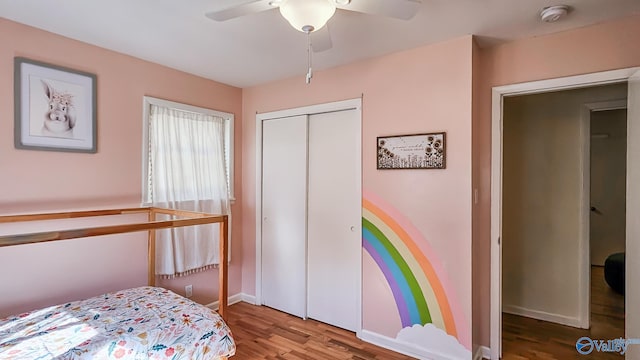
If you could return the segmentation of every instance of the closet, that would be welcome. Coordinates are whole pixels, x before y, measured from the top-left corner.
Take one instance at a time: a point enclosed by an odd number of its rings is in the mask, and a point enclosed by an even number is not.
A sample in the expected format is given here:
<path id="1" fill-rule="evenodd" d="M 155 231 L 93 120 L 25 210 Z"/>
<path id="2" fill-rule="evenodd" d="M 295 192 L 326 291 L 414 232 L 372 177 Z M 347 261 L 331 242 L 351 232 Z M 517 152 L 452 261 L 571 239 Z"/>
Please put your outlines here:
<path id="1" fill-rule="evenodd" d="M 257 202 L 260 206 L 258 261 L 260 303 L 303 318 L 310 318 L 353 331 L 360 330 L 361 235 L 361 113 L 358 99 L 355 107 L 352 101 L 340 103 L 341 108 L 325 111 L 304 108 L 299 110 L 302 114 L 279 113 L 263 114 L 258 123 L 261 134 L 261 149 L 260 198 Z"/>

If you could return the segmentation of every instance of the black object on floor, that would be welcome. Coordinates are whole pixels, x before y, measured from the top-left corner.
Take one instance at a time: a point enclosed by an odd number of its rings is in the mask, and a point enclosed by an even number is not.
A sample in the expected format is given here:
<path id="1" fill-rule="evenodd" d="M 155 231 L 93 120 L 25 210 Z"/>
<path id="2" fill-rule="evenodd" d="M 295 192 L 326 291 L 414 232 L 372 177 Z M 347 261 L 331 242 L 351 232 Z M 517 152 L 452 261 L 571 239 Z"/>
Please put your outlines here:
<path id="1" fill-rule="evenodd" d="M 615 253 L 607 257 L 605 261 L 604 268 L 604 276 L 607 283 L 614 291 L 623 295 L 625 294 L 625 252 Z"/>

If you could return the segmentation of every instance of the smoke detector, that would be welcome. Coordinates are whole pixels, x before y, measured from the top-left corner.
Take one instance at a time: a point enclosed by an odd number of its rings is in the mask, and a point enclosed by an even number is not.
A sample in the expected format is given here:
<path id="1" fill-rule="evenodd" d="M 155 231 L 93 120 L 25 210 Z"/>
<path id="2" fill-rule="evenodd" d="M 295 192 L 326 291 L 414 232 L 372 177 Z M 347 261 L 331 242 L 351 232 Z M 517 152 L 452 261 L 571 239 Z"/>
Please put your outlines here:
<path id="1" fill-rule="evenodd" d="M 555 22 L 566 16 L 570 10 L 569 6 L 563 5 L 558 5 L 556 6 L 551 6 L 543 8 L 540 13 L 541 20 L 544 22 Z"/>

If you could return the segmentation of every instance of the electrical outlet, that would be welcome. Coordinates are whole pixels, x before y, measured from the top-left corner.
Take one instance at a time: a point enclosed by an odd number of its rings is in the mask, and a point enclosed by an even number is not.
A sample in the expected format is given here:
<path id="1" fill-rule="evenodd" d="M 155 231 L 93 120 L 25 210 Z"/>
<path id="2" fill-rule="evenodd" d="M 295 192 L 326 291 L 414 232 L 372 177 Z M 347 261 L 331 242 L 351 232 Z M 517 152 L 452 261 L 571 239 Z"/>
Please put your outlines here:
<path id="1" fill-rule="evenodd" d="M 193 293 L 193 286 L 191 285 L 187 285 L 186 287 L 185 285 L 185 289 L 186 297 L 188 298 L 192 297 Z"/>

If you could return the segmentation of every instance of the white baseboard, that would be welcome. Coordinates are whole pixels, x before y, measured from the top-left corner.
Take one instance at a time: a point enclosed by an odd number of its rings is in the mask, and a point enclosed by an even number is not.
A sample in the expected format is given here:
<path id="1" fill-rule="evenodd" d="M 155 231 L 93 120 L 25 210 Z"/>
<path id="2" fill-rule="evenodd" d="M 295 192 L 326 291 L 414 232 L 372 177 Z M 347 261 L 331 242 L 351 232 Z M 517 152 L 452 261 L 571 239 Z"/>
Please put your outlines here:
<path id="1" fill-rule="evenodd" d="M 473 358 L 473 360 L 474 360 L 490 359 L 491 357 L 490 350 L 491 349 L 485 346 L 479 346 Z"/>
<path id="2" fill-rule="evenodd" d="M 228 297 L 228 305 L 230 305 L 243 301 L 251 304 L 255 304 L 255 296 L 249 295 L 242 293 L 237 293 L 239 294 L 235 294 Z M 219 301 L 215 301 L 213 302 L 205 305 L 205 306 L 214 310 L 217 310 L 219 305 Z"/>
<path id="3" fill-rule="evenodd" d="M 252 305 L 256 305 L 256 297 L 252 295 L 244 294 L 246 293 L 241 293 L 241 301 L 248 303 Z"/>
<path id="4" fill-rule="evenodd" d="M 511 314 L 523 316 L 545 321 L 556 323 L 569 326 L 578 328 L 582 328 L 581 318 L 575 317 L 570 317 L 563 315 L 534 310 L 512 305 L 503 305 L 503 312 Z"/>
<path id="5" fill-rule="evenodd" d="M 402 342 L 400 342 L 395 339 L 366 330 L 362 330 L 359 336 L 360 339 L 366 342 L 418 359 L 431 360 L 458 360 L 445 355 L 444 354 L 432 352 L 425 349 Z"/>

